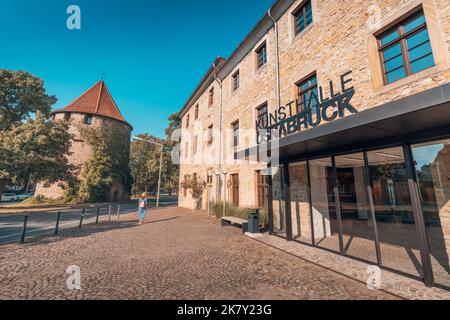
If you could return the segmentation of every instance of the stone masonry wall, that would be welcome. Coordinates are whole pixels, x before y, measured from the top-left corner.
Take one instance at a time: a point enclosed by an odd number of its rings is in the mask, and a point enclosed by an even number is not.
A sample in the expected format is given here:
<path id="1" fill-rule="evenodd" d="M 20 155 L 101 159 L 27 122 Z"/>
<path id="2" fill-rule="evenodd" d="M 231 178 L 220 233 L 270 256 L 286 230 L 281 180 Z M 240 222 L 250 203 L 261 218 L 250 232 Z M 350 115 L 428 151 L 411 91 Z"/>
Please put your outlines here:
<path id="1" fill-rule="evenodd" d="M 292 12 L 303 2 L 299 0 L 278 20 L 281 97 L 281 105 L 285 105 L 296 98 L 296 83 L 315 71 L 317 75 L 319 85 L 323 86 L 325 96 L 329 95 L 328 83 L 331 79 L 339 89 L 340 75 L 352 70 L 351 75 L 356 92 L 351 104 L 361 111 L 441 85 L 450 81 L 450 2 L 443 0 L 384 0 L 380 1 L 358 0 L 312 0 L 314 22 L 300 34 L 295 37 Z M 268 102 L 269 112 L 276 110 L 276 77 L 274 28 L 271 29 L 223 81 L 223 107 L 222 134 L 224 139 L 221 171 L 226 171 L 228 175 L 235 173 L 239 174 L 240 207 L 256 206 L 257 199 L 255 171 L 264 168 L 265 164 L 248 161 L 239 162 L 225 161 L 233 158 L 231 124 L 239 120 L 241 132 L 239 151 L 255 145 L 256 131 L 255 133 L 256 108 L 264 102 Z M 380 70 L 376 67 L 379 60 L 377 49 L 373 47 L 375 33 L 418 6 L 423 6 L 429 30 L 436 66 L 391 84 L 380 86 L 378 76 Z M 196 134 L 203 136 L 195 164 L 182 163 L 180 179 L 187 175 L 197 174 L 206 180 L 207 171 L 214 175 L 212 195 L 216 195 L 216 182 L 215 173 L 218 168 L 217 163 L 205 161 L 206 157 L 218 157 L 218 131 L 215 135 L 214 143 L 209 146 L 206 142 L 207 127 L 213 123 L 215 129 L 219 129 L 220 103 L 220 86 L 215 82 L 210 86 L 215 86 L 215 104 L 208 108 L 209 87 L 183 117 L 183 129 L 181 147 L 183 159 L 185 155 L 185 142 L 189 141 L 188 158 L 192 158 L 192 138 Z M 265 40 L 268 48 L 268 63 L 260 69 L 256 69 L 256 56 L 255 51 Z M 180 206 L 193 208 L 194 204 L 188 192 L 186 197 L 180 192 Z M 232 76 L 238 68 L 240 72 L 240 88 L 233 92 L 232 87 Z M 195 105 L 199 104 L 199 120 L 194 119 Z M 186 128 L 186 117 L 190 114 L 190 127 Z"/>
<path id="2" fill-rule="evenodd" d="M 71 113 L 70 120 L 69 133 L 73 135 L 72 145 L 68 157 L 68 162 L 78 167 L 78 177 L 81 177 L 84 163 L 90 159 L 92 155 L 92 151 L 90 145 L 82 139 L 77 125 L 83 124 L 85 118 L 85 114 Z M 54 199 L 60 198 L 64 195 L 64 191 L 60 186 L 59 182 L 49 185 L 39 181 L 36 188 L 35 196 L 43 196 L 47 198 Z M 96 116 L 94 114 L 93 119 L 92 126 L 98 128 L 108 126 L 112 126 L 119 130 L 125 130 L 130 133 L 130 129 L 125 125 L 117 121 L 107 118 Z M 111 193 L 110 198 L 112 199 L 115 191 L 117 191 L 119 195 L 119 200 L 126 199 L 130 197 L 124 190 L 123 186 L 115 185 Z M 56 114 L 54 120 L 64 121 L 64 113 Z"/>

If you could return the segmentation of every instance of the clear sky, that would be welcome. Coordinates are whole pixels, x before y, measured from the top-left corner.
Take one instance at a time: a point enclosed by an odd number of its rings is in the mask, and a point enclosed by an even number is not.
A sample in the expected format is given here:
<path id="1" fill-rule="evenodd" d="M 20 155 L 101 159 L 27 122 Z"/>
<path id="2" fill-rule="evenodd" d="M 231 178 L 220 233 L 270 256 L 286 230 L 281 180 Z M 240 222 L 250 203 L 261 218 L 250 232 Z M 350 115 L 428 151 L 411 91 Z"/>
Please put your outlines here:
<path id="1" fill-rule="evenodd" d="M 148 133 L 163 137 L 169 114 L 179 111 L 211 64 L 218 55 L 228 57 L 262 17 L 274 0 L 74 0 L 0 0 L 0 68 L 27 71 L 43 79 L 48 93 L 57 96 L 58 101 L 54 108 L 64 107 L 99 80 L 102 73 L 106 73 L 105 82 L 126 120 L 134 126 L 136 133 Z M 75 4 L 81 8 L 81 30 L 67 30 L 67 6 Z"/>

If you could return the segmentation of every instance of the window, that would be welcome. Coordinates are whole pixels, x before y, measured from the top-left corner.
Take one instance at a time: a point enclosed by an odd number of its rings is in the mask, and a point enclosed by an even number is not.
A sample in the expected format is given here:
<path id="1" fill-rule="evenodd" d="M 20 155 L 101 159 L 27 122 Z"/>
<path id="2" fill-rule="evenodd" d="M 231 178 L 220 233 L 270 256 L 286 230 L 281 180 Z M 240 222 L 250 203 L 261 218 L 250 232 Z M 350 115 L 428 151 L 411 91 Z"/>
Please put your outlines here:
<path id="1" fill-rule="evenodd" d="M 232 203 L 234 207 L 239 207 L 239 175 L 237 174 L 232 174 L 231 177 L 231 197 Z"/>
<path id="2" fill-rule="evenodd" d="M 233 147 L 238 147 L 239 145 L 240 138 L 239 133 L 239 121 L 237 121 L 232 124 L 233 132 Z"/>
<path id="3" fill-rule="evenodd" d="M 264 128 L 268 127 L 268 105 L 269 104 L 265 103 L 264 104 L 258 107 L 257 110 L 257 120 L 260 125 L 260 127 Z"/>
<path id="4" fill-rule="evenodd" d="M 295 32 L 296 35 L 300 34 L 305 28 L 313 22 L 312 9 L 311 1 L 309 0 L 308 0 L 300 7 L 294 12 Z"/>
<path id="5" fill-rule="evenodd" d="M 268 206 L 269 183 L 268 178 L 269 176 L 264 174 L 260 171 L 256 171 L 257 177 L 257 185 L 258 203 L 258 207 L 261 208 L 267 208 Z"/>
<path id="6" fill-rule="evenodd" d="M 232 77 L 232 85 L 233 91 L 235 91 L 239 88 L 240 84 L 240 72 L 239 70 L 235 72 Z"/>
<path id="7" fill-rule="evenodd" d="M 207 138 L 207 142 L 208 144 L 212 144 L 213 142 L 213 125 L 211 125 L 208 127 Z"/>
<path id="8" fill-rule="evenodd" d="M 195 120 L 197 120 L 199 115 L 199 105 L 197 104 L 195 108 Z"/>
<path id="9" fill-rule="evenodd" d="M 194 138 L 193 149 L 193 153 L 194 155 L 197 154 L 198 148 L 198 136 L 197 134 Z"/>
<path id="10" fill-rule="evenodd" d="M 381 60 L 383 67 L 384 80 L 385 84 L 391 83 L 413 74 L 434 66 L 435 64 L 425 17 L 422 9 L 393 27 L 384 32 L 377 37 Z"/>
<path id="11" fill-rule="evenodd" d="M 214 87 L 212 87 L 209 92 L 209 106 L 212 106 L 214 103 Z"/>
<path id="12" fill-rule="evenodd" d="M 88 125 L 92 125 L 93 120 L 93 116 L 91 115 L 86 115 L 85 114 L 84 123 Z"/>
<path id="13" fill-rule="evenodd" d="M 185 158 L 187 159 L 189 156 L 189 145 L 187 141 L 185 144 Z"/>
<path id="14" fill-rule="evenodd" d="M 187 115 L 186 120 L 186 128 L 189 128 L 190 122 L 190 115 Z"/>
<path id="15" fill-rule="evenodd" d="M 69 121 L 71 117 L 71 113 L 65 113 L 64 116 L 64 121 L 68 122 Z"/>
<path id="16" fill-rule="evenodd" d="M 208 175 L 207 178 L 207 185 L 210 187 L 212 187 L 213 181 L 213 177 L 212 175 Z"/>
<path id="17" fill-rule="evenodd" d="M 258 69 L 265 65 L 267 62 L 267 46 L 265 42 L 263 45 L 256 50 L 257 58 L 257 67 Z"/>
<path id="18" fill-rule="evenodd" d="M 314 111 L 318 104 L 318 92 L 317 77 L 315 72 L 314 74 L 297 83 L 297 89 L 298 93 L 297 102 L 297 114 L 305 110 L 310 107 Z"/>

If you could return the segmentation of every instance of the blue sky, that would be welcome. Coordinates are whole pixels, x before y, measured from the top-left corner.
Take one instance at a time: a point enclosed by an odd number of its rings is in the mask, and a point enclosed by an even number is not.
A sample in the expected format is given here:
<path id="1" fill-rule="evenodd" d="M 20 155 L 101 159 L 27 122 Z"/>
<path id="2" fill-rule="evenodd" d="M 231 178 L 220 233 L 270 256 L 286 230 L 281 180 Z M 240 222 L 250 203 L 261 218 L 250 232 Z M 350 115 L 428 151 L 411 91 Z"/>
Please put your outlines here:
<path id="1" fill-rule="evenodd" d="M 47 92 L 59 98 L 55 108 L 64 107 L 99 80 L 102 73 L 106 73 L 105 80 L 110 91 L 124 116 L 135 128 L 135 133 L 148 133 L 162 137 L 170 114 L 180 109 L 213 61 L 218 55 L 229 56 L 275 0 L 173 0 L 32 0 L 0 0 L 0 37 L 2 45 L 0 52 L 0 68 L 27 71 L 44 79 Z M 66 25 L 66 8 L 74 3 L 81 8 L 81 30 L 67 30 Z"/>

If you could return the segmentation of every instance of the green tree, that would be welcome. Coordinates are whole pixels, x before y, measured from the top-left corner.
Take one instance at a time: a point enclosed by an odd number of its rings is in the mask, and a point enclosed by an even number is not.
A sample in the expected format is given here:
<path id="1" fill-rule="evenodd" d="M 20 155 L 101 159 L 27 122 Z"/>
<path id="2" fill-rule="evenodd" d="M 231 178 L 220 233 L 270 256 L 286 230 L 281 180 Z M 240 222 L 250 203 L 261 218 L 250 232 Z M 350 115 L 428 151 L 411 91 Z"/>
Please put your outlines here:
<path id="1" fill-rule="evenodd" d="M 69 165 L 67 157 L 71 144 L 71 137 L 66 124 L 58 121 L 49 121 L 51 105 L 56 102 L 56 98 L 46 94 L 42 80 L 25 72 L 16 72 L 0 69 L 0 199 L 7 184 L 23 184 L 31 173 L 36 180 L 50 183 L 66 180 L 71 176 L 73 167 Z"/>
<path id="2" fill-rule="evenodd" d="M 79 130 L 82 137 L 91 147 L 93 152 L 92 156 L 84 165 L 82 169 L 82 177 L 76 189 L 78 193 L 77 200 L 81 202 L 86 202 L 90 203 L 107 201 L 112 186 L 117 183 L 124 185 L 128 193 L 130 193 L 132 182 L 132 178 L 129 165 L 130 151 L 130 138 L 129 131 L 107 126 L 101 128 L 91 127 L 83 124 L 79 126 Z"/>

